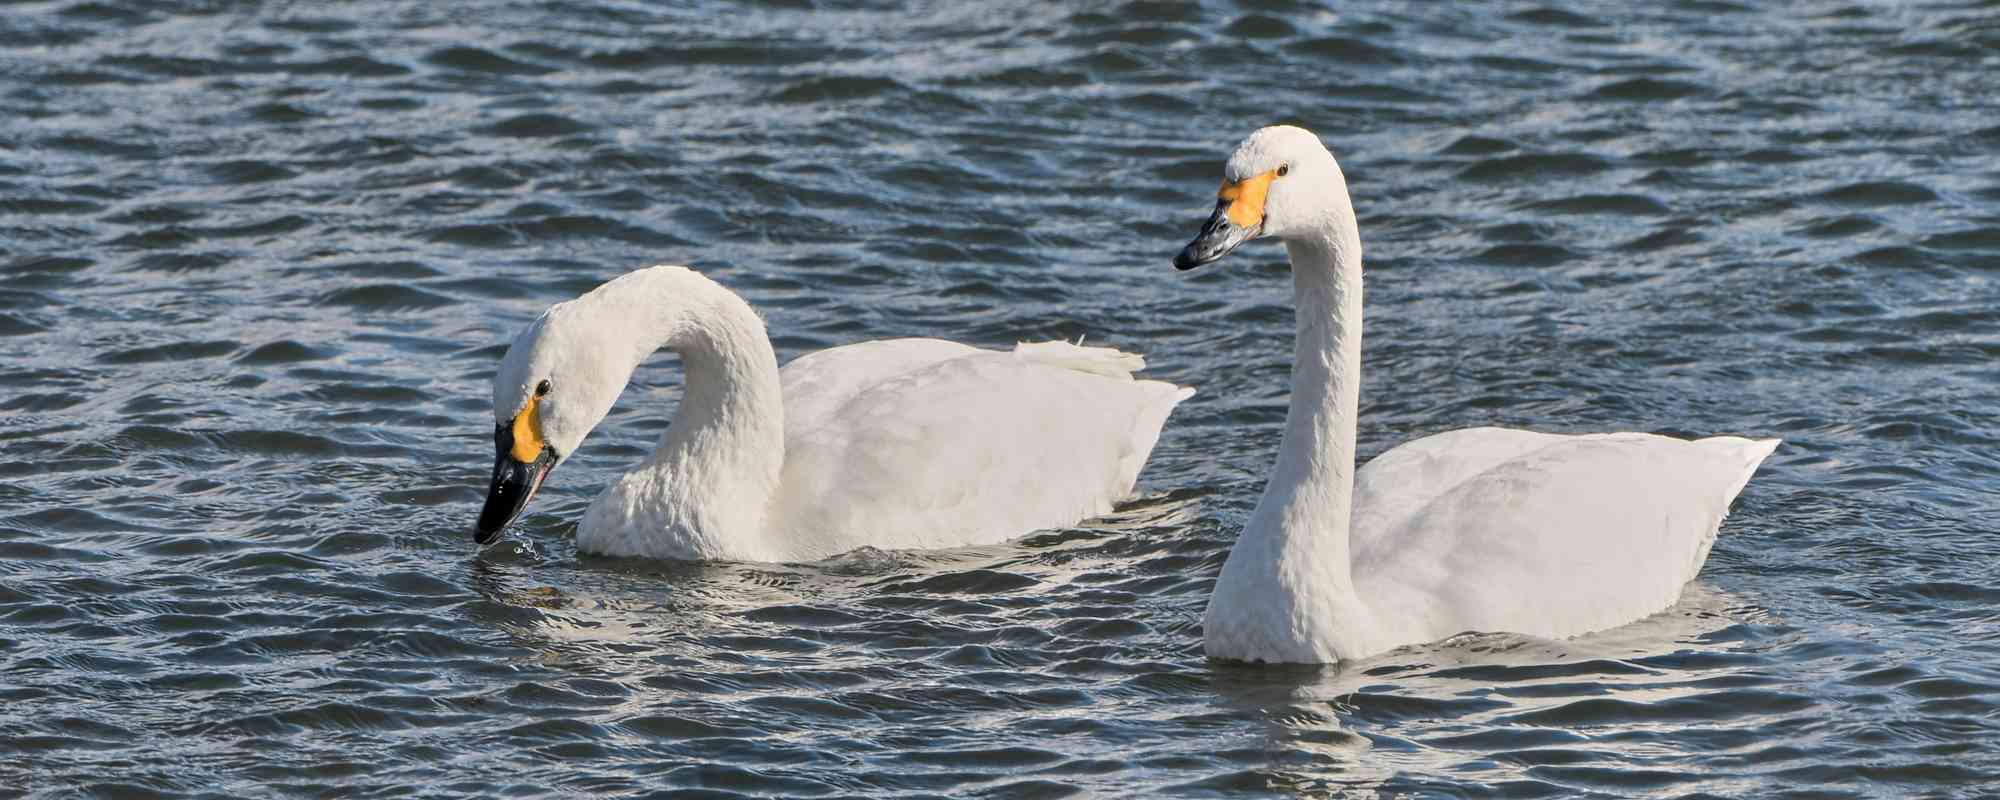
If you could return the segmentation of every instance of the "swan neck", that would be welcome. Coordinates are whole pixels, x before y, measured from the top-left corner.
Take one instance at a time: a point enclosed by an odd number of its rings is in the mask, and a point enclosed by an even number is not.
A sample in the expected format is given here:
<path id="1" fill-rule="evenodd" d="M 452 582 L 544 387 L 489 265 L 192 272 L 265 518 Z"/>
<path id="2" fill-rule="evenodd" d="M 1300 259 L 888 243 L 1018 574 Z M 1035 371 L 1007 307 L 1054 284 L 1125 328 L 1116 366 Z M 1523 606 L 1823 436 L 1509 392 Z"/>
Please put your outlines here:
<path id="1" fill-rule="evenodd" d="M 1376 638 L 1374 620 L 1354 587 L 1349 541 L 1354 479 L 1355 420 L 1358 402 L 1362 294 L 1358 247 L 1342 248 L 1334 237 L 1287 242 L 1294 274 L 1297 328 L 1290 400 L 1279 456 L 1257 507 L 1229 557 L 1209 609 L 1208 625 L 1242 631 L 1239 642 L 1210 645 L 1231 656 L 1284 661 L 1330 663 L 1352 653 L 1369 652 Z"/>
<path id="2" fill-rule="evenodd" d="M 735 470 L 769 471 L 773 479 L 783 460 L 783 407 L 776 358 L 761 320 L 739 299 L 730 294 L 727 302 L 695 305 L 662 346 L 678 354 L 683 368 L 683 396 L 674 418 L 653 457 L 652 462 Z"/>
<path id="3" fill-rule="evenodd" d="M 1339 577 L 1344 584 L 1349 581 L 1347 546 L 1352 506 L 1362 323 L 1362 287 L 1358 248 L 1349 248 L 1330 238 L 1287 242 L 1294 274 L 1297 330 L 1292 375 L 1292 390 L 1279 457 L 1267 500 L 1280 488 L 1289 504 L 1280 523 L 1290 536 L 1300 539 L 1295 546 L 1341 566 Z"/>
<path id="4" fill-rule="evenodd" d="M 679 407 L 651 457 L 614 487 L 624 517 L 649 535 L 669 537 L 671 548 L 654 553 L 693 558 L 717 557 L 726 552 L 755 552 L 762 546 L 768 506 L 777 489 L 785 457 L 783 400 L 776 357 L 762 320 L 741 297 L 691 271 L 663 272 L 646 291 L 630 293 L 621 303 L 626 313 L 606 316 L 633 325 L 630 367 L 633 371 L 657 350 L 666 349 L 678 354 L 683 369 L 683 392 Z"/>
<path id="5" fill-rule="evenodd" d="M 760 318 L 739 298 L 725 292 L 726 297 L 692 305 L 683 321 L 664 344 L 681 358 L 685 378 L 680 406 L 653 459 L 654 463 L 675 465 L 677 475 L 685 479 L 695 472 L 706 472 L 726 480 L 728 475 L 771 486 L 783 461 L 783 408 L 776 358 Z"/>

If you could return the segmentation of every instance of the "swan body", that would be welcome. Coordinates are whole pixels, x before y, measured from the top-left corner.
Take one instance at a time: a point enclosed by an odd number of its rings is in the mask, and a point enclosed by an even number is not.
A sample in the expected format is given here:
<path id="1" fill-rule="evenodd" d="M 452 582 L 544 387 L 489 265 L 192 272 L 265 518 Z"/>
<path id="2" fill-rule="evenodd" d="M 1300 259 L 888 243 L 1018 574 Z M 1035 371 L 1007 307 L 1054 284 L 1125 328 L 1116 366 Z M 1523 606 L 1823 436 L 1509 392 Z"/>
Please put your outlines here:
<path id="1" fill-rule="evenodd" d="M 495 380 L 496 436 L 506 439 L 496 477 L 516 463 L 533 465 L 514 445 L 539 433 L 551 463 L 522 485 L 535 485 L 602 419 L 639 364 L 658 349 L 674 349 L 684 365 L 684 392 L 677 414 L 653 456 L 610 484 L 590 505 L 576 529 L 578 549 L 595 554 L 700 560 L 795 561 L 819 559 L 859 547 L 924 548 L 988 544 L 1102 514 L 1130 493 L 1170 411 L 1193 390 L 1158 381 L 1132 379 L 1143 358 L 1111 349 L 1048 341 L 999 352 L 936 339 L 893 339 L 836 347 L 799 357 L 780 370 L 760 317 L 736 294 L 686 267 L 659 266 L 628 273 L 545 313 L 514 341 Z M 523 507 L 531 490 L 510 495 L 494 494 Z M 522 431 L 524 416 L 540 428 Z"/>
<path id="2" fill-rule="evenodd" d="M 1561 435 L 1481 427 L 1437 434 L 1395 447 L 1357 471 L 1354 462 L 1362 303 L 1360 241 L 1344 177 L 1319 138 L 1300 128 L 1279 126 L 1253 133 L 1230 159 L 1217 209 L 1198 237 L 1175 260 L 1182 270 L 1214 261 L 1248 240 L 1271 235 L 1285 242 L 1292 264 L 1298 320 L 1290 405 L 1279 455 L 1260 501 L 1224 564 L 1204 617 L 1205 648 L 1211 657 L 1246 661 L 1328 664 L 1475 630 L 1561 638 L 1622 625 L 1669 608 L 1705 561 L 1728 507 L 1779 441 L 1722 436 L 1692 441 L 1641 433 Z"/>

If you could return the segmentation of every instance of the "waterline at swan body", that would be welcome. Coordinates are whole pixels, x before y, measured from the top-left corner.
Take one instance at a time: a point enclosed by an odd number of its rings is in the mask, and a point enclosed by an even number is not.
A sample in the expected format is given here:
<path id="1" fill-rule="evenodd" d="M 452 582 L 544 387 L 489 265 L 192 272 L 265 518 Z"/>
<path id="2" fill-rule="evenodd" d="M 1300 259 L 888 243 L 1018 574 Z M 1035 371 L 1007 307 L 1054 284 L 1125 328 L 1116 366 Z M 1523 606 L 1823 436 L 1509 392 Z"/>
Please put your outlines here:
<path id="1" fill-rule="evenodd" d="M 514 340 L 494 380 L 497 469 L 474 536 L 489 543 L 522 511 L 542 481 L 604 417 L 636 368 L 660 348 L 676 351 L 684 369 L 684 393 L 673 421 L 652 456 L 606 488 L 592 503 L 577 527 L 578 549 L 595 554 L 700 560 L 799 561 L 821 559 L 862 546 L 894 549 L 991 544 L 1102 514 L 1130 493 L 1170 411 L 1194 390 L 1132 376 L 1144 359 L 1108 348 L 1048 341 L 995 352 L 937 339 L 882 339 L 802 355 L 780 370 L 761 319 L 738 295 L 686 267 L 660 266 L 631 272 L 544 313 Z"/>
<path id="2" fill-rule="evenodd" d="M 1249 661 L 1325 664 L 1475 631 L 1567 637 L 1623 625 L 1669 608 L 1704 562 L 1730 504 L 1778 442 L 1725 436 L 1689 441 L 1638 432 L 1571 436 L 1479 427 L 1433 435 L 1395 447 L 1356 471 L 1354 457 L 1362 316 L 1361 243 L 1344 177 L 1331 153 L 1309 130 L 1279 125 L 1254 132 L 1229 159 L 1216 210 L 1196 238 L 1174 260 L 1180 270 L 1212 263 L 1253 238 L 1278 237 L 1288 249 L 1294 278 L 1297 328 L 1291 397 L 1280 451 L 1260 501 L 1225 562 L 1206 611 L 1203 636 L 1210 657 Z"/>

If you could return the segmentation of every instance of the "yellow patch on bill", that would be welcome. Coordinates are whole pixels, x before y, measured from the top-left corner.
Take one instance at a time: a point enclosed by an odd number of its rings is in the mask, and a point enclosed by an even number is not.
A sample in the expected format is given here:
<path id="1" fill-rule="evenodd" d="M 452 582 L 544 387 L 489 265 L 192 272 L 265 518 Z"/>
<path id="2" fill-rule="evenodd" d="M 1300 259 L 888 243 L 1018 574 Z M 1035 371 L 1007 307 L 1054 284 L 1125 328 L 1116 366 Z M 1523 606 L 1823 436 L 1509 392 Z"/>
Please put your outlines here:
<path id="1" fill-rule="evenodd" d="M 1231 222 L 1240 227 L 1248 228 L 1261 223 L 1264 217 L 1266 198 L 1270 184 L 1276 177 L 1277 171 L 1273 170 L 1235 183 L 1224 183 L 1218 194 L 1219 200 L 1231 202 L 1226 212 Z"/>
<path id="2" fill-rule="evenodd" d="M 540 430 L 541 424 L 539 409 L 540 396 L 531 395 L 526 406 L 515 418 L 512 425 L 513 443 L 511 454 L 514 459 L 523 463 L 534 463 L 539 457 L 546 445 Z"/>

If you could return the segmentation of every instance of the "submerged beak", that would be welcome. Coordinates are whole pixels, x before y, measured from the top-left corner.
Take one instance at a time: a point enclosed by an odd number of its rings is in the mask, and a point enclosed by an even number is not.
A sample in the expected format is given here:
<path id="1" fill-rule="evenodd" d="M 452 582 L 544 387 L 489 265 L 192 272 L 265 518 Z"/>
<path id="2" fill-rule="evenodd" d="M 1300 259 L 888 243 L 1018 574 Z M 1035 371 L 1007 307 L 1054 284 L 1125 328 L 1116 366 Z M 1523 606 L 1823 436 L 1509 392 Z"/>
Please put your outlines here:
<path id="1" fill-rule="evenodd" d="M 495 431 L 496 461 L 487 499 L 478 519 L 474 532 L 475 542 L 481 545 L 490 544 L 521 514 L 559 460 L 555 448 L 548 445 L 541 435 L 539 399 L 537 394 L 511 423 L 498 425 Z"/>
<path id="2" fill-rule="evenodd" d="M 531 462 L 523 462 L 516 459 L 503 447 L 496 461 L 487 499 L 477 521 L 474 533 L 475 542 L 481 545 L 491 544 L 523 511 L 555 465 L 553 448 L 543 448 L 543 454 Z"/>
<path id="3" fill-rule="evenodd" d="M 1263 230 L 1265 200 L 1270 184 L 1277 174 L 1273 171 L 1240 181 L 1225 184 L 1219 192 L 1216 208 L 1196 237 L 1175 256 L 1173 263 L 1178 270 L 1193 269 L 1219 260 L 1244 243 L 1261 235 Z"/>

